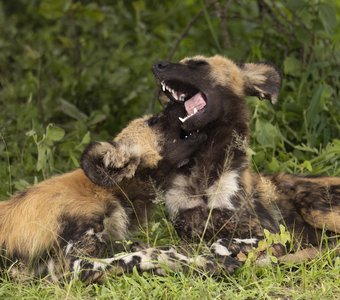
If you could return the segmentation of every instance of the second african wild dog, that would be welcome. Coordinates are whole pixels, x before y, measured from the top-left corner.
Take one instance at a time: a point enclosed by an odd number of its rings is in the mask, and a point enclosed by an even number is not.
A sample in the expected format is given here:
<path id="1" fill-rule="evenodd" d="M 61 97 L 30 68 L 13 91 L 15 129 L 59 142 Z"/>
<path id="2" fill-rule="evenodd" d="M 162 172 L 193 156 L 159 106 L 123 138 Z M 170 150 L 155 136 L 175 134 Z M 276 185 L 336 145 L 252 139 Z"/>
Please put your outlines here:
<path id="1" fill-rule="evenodd" d="M 92 282 L 101 278 L 105 272 L 120 272 L 129 271 L 135 266 L 140 270 L 160 270 L 160 263 L 165 262 L 171 266 L 173 258 L 177 258 L 184 261 L 189 261 L 186 257 L 178 255 L 171 250 L 144 249 L 133 253 L 112 256 L 103 260 L 105 252 L 110 252 L 110 242 L 128 237 L 128 232 L 132 225 L 147 215 L 154 191 L 153 184 L 160 186 L 170 180 L 175 169 L 186 163 L 187 158 L 205 139 L 205 135 L 197 133 L 181 137 L 181 129 L 178 114 L 183 113 L 184 109 L 180 104 L 170 104 L 161 115 L 141 118 L 132 121 L 112 142 L 94 143 L 90 144 L 84 153 L 81 162 L 86 174 L 81 169 L 49 179 L 13 196 L 9 201 L 0 201 L 0 246 L 1 254 L 0 263 L 1 269 L 7 268 L 10 276 L 20 280 L 36 276 L 45 276 L 54 281 L 71 278 L 75 275 L 86 282 Z M 159 257 L 158 264 L 151 262 Z"/>
<path id="2" fill-rule="evenodd" d="M 154 65 L 153 70 L 156 78 L 161 86 L 161 96 L 171 102 L 180 103 L 185 107 L 186 113 L 180 117 L 183 129 L 187 132 L 194 132 L 198 130 L 206 134 L 208 140 L 199 146 L 191 156 L 189 163 L 177 170 L 177 174 L 165 193 L 165 202 L 167 210 L 180 236 L 189 241 L 199 238 L 213 241 L 220 238 L 211 248 L 217 254 L 236 256 L 238 252 L 254 246 L 264 237 L 264 229 L 278 233 L 280 224 L 286 226 L 294 236 L 295 247 L 317 246 L 321 244 L 323 229 L 336 241 L 335 235 L 340 232 L 340 178 L 329 177 L 311 178 L 289 175 L 261 176 L 252 172 L 246 152 L 249 135 L 248 121 L 249 116 L 244 97 L 250 95 L 269 100 L 273 103 L 277 101 L 281 80 L 279 73 L 272 65 L 264 63 L 247 63 L 238 65 L 226 58 L 219 56 L 208 57 L 195 56 L 191 58 L 186 58 L 177 63 L 163 61 Z M 274 254 L 279 257 L 287 253 L 285 247 L 277 247 Z M 306 258 L 315 253 L 314 249 L 310 248 L 298 258 Z"/>
<path id="3" fill-rule="evenodd" d="M 198 131 L 207 137 L 206 141 L 195 148 L 187 163 L 177 168 L 177 174 L 165 188 L 165 205 L 179 235 L 184 239 L 190 241 L 201 239 L 214 242 L 210 247 L 215 259 L 201 258 L 200 266 L 216 271 L 216 260 L 222 262 L 221 268 L 231 273 L 244 258 L 246 253 L 256 246 L 264 236 L 264 229 L 277 233 L 281 224 L 287 227 L 294 236 L 293 243 L 295 250 L 301 247 L 305 249 L 289 256 L 285 247 L 280 244 L 274 244 L 271 250 L 273 255 L 280 257 L 280 261 L 306 260 L 317 253 L 317 249 L 307 246 L 319 246 L 322 242 L 322 235 L 325 230 L 336 244 L 336 235 L 340 230 L 340 178 L 328 177 L 311 178 L 289 175 L 264 176 L 252 173 L 246 152 L 249 135 L 248 121 L 249 116 L 244 97 L 250 95 L 276 103 L 281 81 L 279 73 L 273 66 L 263 63 L 257 64 L 249 63 L 238 65 L 222 56 L 205 57 L 201 55 L 184 59 L 178 63 L 160 62 L 153 66 L 154 73 L 161 86 L 160 95 L 163 102 L 175 102 L 183 107 L 184 112 L 178 116 L 186 136 Z M 176 260 L 183 256 L 173 252 L 170 256 L 173 269 Z M 102 165 L 102 158 L 94 163 Z M 191 261 L 186 256 L 183 261 Z M 155 256 L 153 262 L 159 260 Z"/>

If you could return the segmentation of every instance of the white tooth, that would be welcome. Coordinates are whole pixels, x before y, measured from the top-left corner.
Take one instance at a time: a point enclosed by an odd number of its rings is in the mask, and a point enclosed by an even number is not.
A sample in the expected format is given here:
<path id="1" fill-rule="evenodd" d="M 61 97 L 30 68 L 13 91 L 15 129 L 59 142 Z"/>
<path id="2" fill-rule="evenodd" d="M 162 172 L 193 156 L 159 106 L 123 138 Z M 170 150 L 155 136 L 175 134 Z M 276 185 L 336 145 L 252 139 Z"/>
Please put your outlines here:
<path id="1" fill-rule="evenodd" d="M 165 85 L 162 81 L 162 90 L 165 91 L 166 87 L 165 89 Z"/>
<path id="2" fill-rule="evenodd" d="M 193 114 L 196 114 L 197 112 L 197 108 L 195 106 Z"/>
<path id="3" fill-rule="evenodd" d="M 177 93 L 173 92 L 172 95 L 175 99 L 176 100 L 178 100 Z"/>
<path id="4" fill-rule="evenodd" d="M 179 120 L 183 123 L 189 118 L 191 117 L 189 116 L 187 116 L 183 118 L 179 117 Z"/>
<path id="5" fill-rule="evenodd" d="M 181 94 L 179 99 L 180 101 L 184 101 L 185 99 L 185 94 Z"/>

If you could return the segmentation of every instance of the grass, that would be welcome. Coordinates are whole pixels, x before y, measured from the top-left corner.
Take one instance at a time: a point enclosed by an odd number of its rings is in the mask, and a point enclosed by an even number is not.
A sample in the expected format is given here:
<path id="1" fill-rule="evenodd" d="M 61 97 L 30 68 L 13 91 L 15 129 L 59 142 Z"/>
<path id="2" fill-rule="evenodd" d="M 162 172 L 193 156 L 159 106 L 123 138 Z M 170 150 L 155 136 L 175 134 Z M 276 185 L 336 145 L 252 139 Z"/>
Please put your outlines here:
<path id="1" fill-rule="evenodd" d="M 151 63 L 167 56 L 169 47 L 202 8 L 204 15 L 200 22 L 196 22 L 177 48 L 174 59 L 197 53 L 208 54 L 222 53 L 240 62 L 265 60 L 272 61 L 283 71 L 284 78 L 279 105 L 274 107 L 254 99 L 248 101 L 252 109 L 252 162 L 257 171 L 340 175 L 340 131 L 339 80 L 338 72 L 339 58 L 339 4 L 335 1 L 270 1 L 268 8 L 259 13 L 254 1 L 216 1 L 228 4 L 228 36 L 232 47 L 222 47 L 222 16 L 218 19 L 215 7 L 188 1 L 160 1 L 157 6 L 149 1 L 133 1 L 132 10 L 129 1 L 105 1 L 105 10 L 95 1 L 75 1 L 74 5 L 68 5 L 73 1 L 2 1 L 0 5 L 0 26 L 4 33 L 0 37 L 1 53 L 0 98 L 4 99 L 0 116 L 2 123 L 0 127 L 0 199 L 6 198 L 14 192 L 54 174 L 61 173 L 78 165 L 77 160 L 89 139 L 108 138 L 147 107 L 154 108 L 149 99 L 155 85 L 149 71 Z M 102 285 L 83 286 L 80 282 L 72 282 L 63 286 L 49 283 L 44 280 L 22 284 L 0 278 L 0 299 L 266 299 L 340 299 L 340 262 L 329 249 L 323 255 L 308 263 L 292 266 L 244 267 L 231 277 L 215 278 L 192 274 L 172 273 L 165 277 L 133 274 L 110 278 Z M 178 241 L 171 225 L 161 218 L 138 236 L 151 245 L 160 245 Z"/>
<path id="2" fill-rule="evenodd" d="M 0 299 L 131 299 L 181 299 L 185 300 L 194 299 L 339 299 L 340 291 L 340 258 L 336 257 L 334 249 L 327 249 L 312 261 L 298 264 L 269 265 L 265 267 L 245 265 L 232 275 L 218 276 L 210 276 L 196 272 L 185 273 L 169 271 L 166 276 L 158 276 L 148 273 L 138 274 L 136 270 L 131 274 L 116 276 L 109 274 L 103 284 L 94 284 L 86 286 L 79 281 L 74 281 L 62 284 L 53 284 L 44 279 L 19 283 L 11 281 L 3 277 L 0 284 Z M 158 209 L 156 217 L 160 222 L 153 222 L 146 229 L 142 229 L 134 238 L 138 240 L 142 239 L 150 245 L 155 246 L 170 243 L 175 244 L 179 241 L 171 224 L 163 216 L 163 209 Z"/>
<path id="3" fill-rule="evenodd" d="M 74 281 L 63 286 L 49 283 L 43 280 L 29 283 L 16 283 L 3 279 L 0 288 L 0 299 L 134 299 L 257 299 L 339 299 L 340 291 L 340 259 L 330 260 L 330 252 L 326 251 L 323 255 L 312 261 L 304 264 L 296 265 L 269 266 L 264 268 L 252 267 L 244 267 L 232 276 L 214 278 L 201 275 L 186 275 L 182 273 L 170 273 L 164 277 L 157 276 L 145 273 L 141 275 L 136 273 L 129 275 L 108 278 L 104 284 L 100 285 L 95 284 L 88 286 L 84 286 L 79 282 Z"/>

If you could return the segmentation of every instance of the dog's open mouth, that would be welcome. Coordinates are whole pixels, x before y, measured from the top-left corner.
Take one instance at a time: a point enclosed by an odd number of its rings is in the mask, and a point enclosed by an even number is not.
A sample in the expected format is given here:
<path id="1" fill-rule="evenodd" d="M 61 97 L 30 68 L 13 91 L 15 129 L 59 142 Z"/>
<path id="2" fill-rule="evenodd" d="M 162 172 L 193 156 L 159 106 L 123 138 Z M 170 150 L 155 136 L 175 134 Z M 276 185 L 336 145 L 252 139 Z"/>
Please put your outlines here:
<path id="1" fill-rule="evenodd" d="M 187 115 L 179 118 L 179 120 L 183 123 L 195 115 L 203 111 L 207 104 L 206 97 L 203 92 L 198 89 L 192 85 L 180 81 L 172 80 L 167 80 L 161 82 L 162 89 L 163 91 L 171 101 L 180 102 L 184 103 L 184 105 Z"/>

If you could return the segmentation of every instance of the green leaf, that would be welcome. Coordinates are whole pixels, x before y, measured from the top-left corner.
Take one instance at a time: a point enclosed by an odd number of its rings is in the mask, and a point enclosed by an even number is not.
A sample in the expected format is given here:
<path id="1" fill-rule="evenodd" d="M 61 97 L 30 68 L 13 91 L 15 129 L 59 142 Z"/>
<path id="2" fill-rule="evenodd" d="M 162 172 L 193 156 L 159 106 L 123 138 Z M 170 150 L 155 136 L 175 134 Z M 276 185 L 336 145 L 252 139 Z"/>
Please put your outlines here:
<path id="1" fill-rule="evenodd" d="M 145 10 L 145 2 L 141 0 L 137 0 L 139 1 L 134 1 L 132 4 L 135 10 L 135 11 L 140 12 L 144 10 Z"/>
<path id="2" fill-rule="evenodd" d="M 257 140 L 262 147 L 273 148 L 273 150 L 276 146 L 276 144 L 280 138 L 280 131 L 274 126 L 270 123 L 259 119 L 256 122 L 256 133 L 255 135 Z"/>
<path id="3" fill-rule="evenodd" d="M 306 169 L 311 172 L 312 172 L 313 168 L 310 161 L 306 160 L 302 163 L 301 167 L 302 166 L 305 170 Z"/>
<path id="4" fill-rule="evenodd" d="M 305 152 L 309 152 L 317 154 L 320 152 L 315 148 L 312 148 L 306 145 L 302 144 L 303 145 L 298 145 L 294 146 L 295 149 L 300 150 Z"/>
<path id="5" fill-rule="evenodd" d="M 78 159 L 73 152 L 70 152 L 70 158 L 74 166 L 77 168 L 79 167 L 79 163 Z"/>
<path id="6" fill-rule="evenodd" d="M 281 234 L 285 233 L 286 229 L 284 225 L 280 224 L 279 226 L 280 232 Z"/>
<path id="7" fill-rule="evenodd" d="M 292 10 L 296 11 L 302 9 L 306 6 L 306 4 L 304 0 L 286 0 L 287 6 Z"/>
<path id="8" fill-rule="evenodd" d="M 320 3 L 318 11 L 319 15 L 320 18 L 324 28 L 326 30 L 329 35 L 333 34 L 333 32 L 337 25 L 336 14 L 336 8 L 331 5 L 331 4 L 324 2 L 325 3 Z"/>
<path id="9" fill-rule="evenodd" d="M 70 0 L 42 0 L 39 9 L 39 13 L 44 17 L 48 19 L 54 20 L 59 18 L 63 16 L 64 14 L 64 8 L 69 1 Z"/>
<path id="10" fill-rule="evenodd" d="M 90 126 L 95 125 L 102 122 L 106 120 L 107 116 L 106 115 L 101 113 L 98 113 L 94 115 L 92 119 L 88 121 L 88 125 Z"/>
<path id="11" fill-rule="evenodd" d="M 270 258 L 273 263 L 277 263 L 278 262 L 278 258 L 276 257 L 271 255 Z"/>
<path id="12" fill-rule="evenodd" d="M 302 63 L 294 57 L 292 56 L 288 56 L 284 61 L 284 73 L 288 75 L 295 76 L 300 76 L 301 72 L 303 68 Z"/>
<path id="13" fill-rule="evenodd" d="M 48 156 L 49 152 L 49 147 L 43 144 L 38 146 L 38 158 L 36 167 L 37 171 L 45 170 L 47 165 Z"/>
<path id="14" fill-rule="evenodd" d="M 267 240 L 268 239 L 271 237 L 271 233 L 266 229 L 264 229 L 264 234 Z"/>
<path id="15" fill-rule="evenodd" d="M 313 91 L 313 96 L 310 102 L 306 117 L 309 125 L 313 125 L 315 122 L 316 117 L 320 110 L 321 103 L 321 99 L 324 88 L 324 85 L 322 84 L 318 84 Z"/>
<path id="16" fill-rule="evenodd" d="M 272 159 L 270 163 L 268 165 L 269 170 L 272 172 L 276 172 L 280 170 L 280 165 L 278 161 L 275 157 L 272 157 Z"/>
<path id="17" fill-rule="evenodd" d="M 67 101 L 63 99 L 61 99 L 59 100 L 61 105 L 60 109 L 67 115 L 77 120 L 84 121 L 88 119 L 88 116 L 82 112 L 74 105 Z"/>
<path id="18" fill-rule="evenodd" d="M 83 146 L 88 144 L 89 143 L 91 139 L 91 135 L 89 131 L 83 136 L 83 137 L 81 141 L 75 148 L 75 149 L 79 150 L 83 150 Z"/>
<path id="19" fill-rule="evenodd" d="M 64 129 L 63 129 L 52 124 L 50 124 L 47 126 L 46 133 L 46 139 L 54 142 L 59 141 L 64 137 L 65 133 Z"/>

